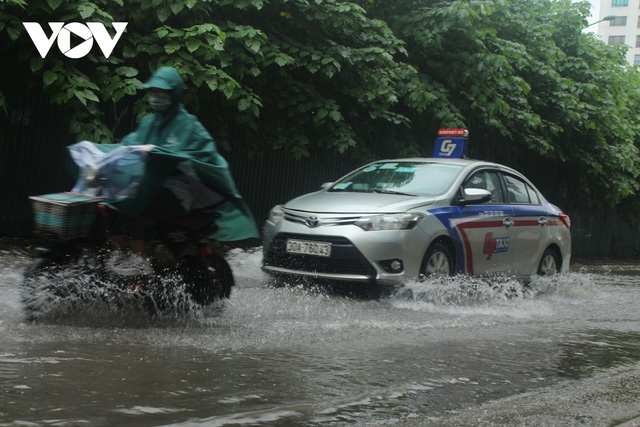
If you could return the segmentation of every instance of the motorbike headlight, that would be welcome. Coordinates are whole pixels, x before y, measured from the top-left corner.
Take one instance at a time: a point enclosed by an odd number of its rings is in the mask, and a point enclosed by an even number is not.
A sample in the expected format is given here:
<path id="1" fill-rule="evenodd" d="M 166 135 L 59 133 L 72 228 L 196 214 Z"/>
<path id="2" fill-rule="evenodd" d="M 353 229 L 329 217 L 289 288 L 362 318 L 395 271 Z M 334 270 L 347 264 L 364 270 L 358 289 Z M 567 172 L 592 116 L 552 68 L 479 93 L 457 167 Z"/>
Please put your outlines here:
<path id="1" fill-rule="evenodd" d="M 364 217 L 361 218 L 354 224 L 366 231 L 389 230 L 409 230 L 414 228 L 427 216 L 421 213 L 402 213 L 400 214 L 387 214 Z"/>
<path id="2" fill-rule="evenodd" d="M 284 210 L 282 205 L 275 205 L 271 210 L 269 214 L 268 220 L 272 223 L 274 224 L 278 224 L 284 217 Z"/>

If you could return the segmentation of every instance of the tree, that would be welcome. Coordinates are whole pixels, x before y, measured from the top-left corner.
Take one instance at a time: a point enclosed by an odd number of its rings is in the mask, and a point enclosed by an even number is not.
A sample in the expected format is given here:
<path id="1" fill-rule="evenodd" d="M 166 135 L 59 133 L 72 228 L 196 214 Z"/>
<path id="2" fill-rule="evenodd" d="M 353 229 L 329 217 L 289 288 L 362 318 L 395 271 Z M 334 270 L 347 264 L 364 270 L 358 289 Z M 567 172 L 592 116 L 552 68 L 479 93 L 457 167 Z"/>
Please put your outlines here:
<path id="1" fill-rule="evenodd" d="M 437 127 L 466 127 L 470 129 L 470 149 L 472 155 L 510 164 L 518 168 L 540 170 L 554 178 L 574 203 L 589 200 L 597 204 L 603 202 L 614 205 L 639 189 L 637 178 L 640 159 L 637 148 L 640 128 L 639 111 L 640 78 L 637 69 L 627 65 L 621 49 L 606 45 L 591 34 L 583 34 L 590 5 L 586 2 L 572 4 L 570 0 L 400 0 L 392 2 L 381 0 L 363 1 L 372 16 L 386 21 L 398 37 L 406 41 L 409 60 L 418 70 L 426 92 L 436 97 L 422 114 L 411 116 L 413 124 L 420 123 L 419 134 L 433 134 Z"/>
<path id="2" fill-rule="evenodd" d="M 309 156 L 312 149 L 329 148 L 343 152 L 374 135 L 380 125 L 408 125 L 408 119 L 399 109 L 399 99 L 409 92 L 417 77 L 414 69 L 393 59 L 406 54 L 402 42 L 395 38 L 384 22 L 367 17 L 364 9 L 356 4 L 334 0 L 297 1 L 283 0 L 186 0 L 80 0 L 12 1 L 0 0 L 0 28 L 1 56 L 5 62 L 17 58 L 19 64 L 0 77 L 0 94 L 16 93 L 11 88 L 44 85 L 51 102 L 67 107 L 72 132 L 82 139 L 107 142 L 129 130 L 117 128 L 118 118 L 131 113 L 129 99 L 137 99 L 133 109 L 137 115 L 143 114 L 145 108 L 140 92 L 144 80 L 160 65 L 173 65 L 183 74 L 189 87 L 187 103 L 213 131 L 217 143 L 228 150 L 232 144 L 255 154 L 274 149 L 284 149 L 294 158 Z M 44 59 L 39 57 L 21 22 L 45 22 L 100 21 L 110 28 L 112 22 L 128 22 L 127 29 L 110 57 L 106 58 L 96 49 L 82 59 L 70 60 L 54 48 Z M 11 96 L 0 97 L 0 107 L 11 108 Z M 425 104 L 426 100 L 412 95 L 413 105 Z"/>
<path id="3" fill-rule="evenodd" d="M 293 159 L 322 154 L 326 149 L 355 154 L 363 161 L 382 155 L 429 155 L 437 127 L 467 127 L 470 131 L 470 156 L 493 160 L 556 178 L 558 195 L 567 197 L 564 203 L 618 204 L 638 193 L 640 81 L 638 70 L 626 64 L 623 51 L 583 32 L 590 4 L 561 0 L 358 0 L 351 2 L 335 0 L 101 0 L 46 1 L 0 0 L 0 105 L 6 112 L 25 87 L 43 87 L 50 101 L 66 108 L 72 132 L 80 138 L 109 142 L 132 129 L 122 118 L 145 112 L 141 84 L 158 66 L 172 64 L 185 76 L 189 87 L 187 105 L 210 129 L 222 149 L 241 149 L 254 156 L 277 148 L 286 151 Z M 72 61 L 54 48 L 42 60 L 26 33 L 22 21 L 45 22 L 64 21 L 128 22 L 127 30 L 108 59 L 95 50 L 82 59 Z"/>

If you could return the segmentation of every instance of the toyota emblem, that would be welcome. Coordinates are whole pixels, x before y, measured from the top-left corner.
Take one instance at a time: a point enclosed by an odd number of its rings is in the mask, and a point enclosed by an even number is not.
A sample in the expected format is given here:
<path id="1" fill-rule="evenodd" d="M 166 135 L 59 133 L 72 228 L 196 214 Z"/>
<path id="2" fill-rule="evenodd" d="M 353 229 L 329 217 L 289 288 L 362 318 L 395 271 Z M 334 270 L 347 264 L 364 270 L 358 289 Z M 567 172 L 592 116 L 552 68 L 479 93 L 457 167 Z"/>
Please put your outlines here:
<path id="1" fill-rule="evenodd" d="M 319 218 L 316 216 L 310 216 L 312 217 L 308 217 L 305 222 L 308 227 L 315 227 L 319 225 Z"/>

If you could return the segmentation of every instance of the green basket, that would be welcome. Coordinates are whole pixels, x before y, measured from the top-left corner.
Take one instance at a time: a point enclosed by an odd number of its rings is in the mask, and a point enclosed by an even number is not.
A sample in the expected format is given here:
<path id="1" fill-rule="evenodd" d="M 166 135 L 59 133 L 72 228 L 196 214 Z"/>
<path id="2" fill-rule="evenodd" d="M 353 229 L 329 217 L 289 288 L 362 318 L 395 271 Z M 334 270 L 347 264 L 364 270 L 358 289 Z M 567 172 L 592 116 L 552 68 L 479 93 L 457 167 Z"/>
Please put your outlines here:
<path id="1" fill-rule="evenodd" d="M 34 232 L 43 235 L 52 235 L 63 240 L 69 240 L 90 235 L 98 213 L 98 205 L 101 198 L 66 192 L 29 197 L 34 213 Z"/>

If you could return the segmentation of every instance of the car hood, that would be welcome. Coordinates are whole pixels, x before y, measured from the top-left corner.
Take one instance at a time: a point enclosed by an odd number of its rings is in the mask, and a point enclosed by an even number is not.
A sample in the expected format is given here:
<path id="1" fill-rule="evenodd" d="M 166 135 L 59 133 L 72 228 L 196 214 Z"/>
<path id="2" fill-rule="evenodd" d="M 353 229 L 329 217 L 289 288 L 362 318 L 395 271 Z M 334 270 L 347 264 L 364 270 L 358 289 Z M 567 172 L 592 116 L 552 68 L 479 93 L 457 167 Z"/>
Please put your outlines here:
<path id="1" fill-rule="evenodd" d="M 374 193 L 338 192 L 319 191 L 298 197 L 284 204 L 284 208 L 300 211 L 318 213 L 394 213 L 403 212 L 423 206 L 426 206 L 434 203 L 435 199 L 430 197 L 423 197 Z"/>

